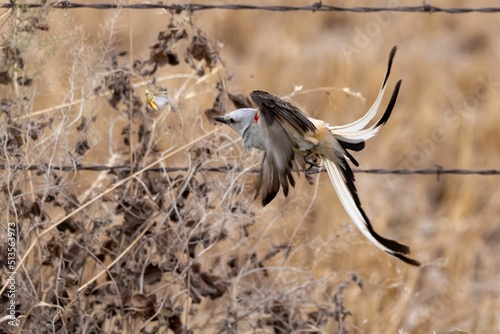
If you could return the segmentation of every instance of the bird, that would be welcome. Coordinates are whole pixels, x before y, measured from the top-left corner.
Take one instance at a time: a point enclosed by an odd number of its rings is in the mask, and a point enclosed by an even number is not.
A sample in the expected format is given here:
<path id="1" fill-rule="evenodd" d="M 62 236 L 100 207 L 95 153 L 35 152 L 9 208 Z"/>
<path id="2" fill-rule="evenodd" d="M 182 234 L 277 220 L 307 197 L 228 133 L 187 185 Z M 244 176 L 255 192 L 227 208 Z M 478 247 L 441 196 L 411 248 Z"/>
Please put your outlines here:
<path id="1" fill-rule="evenodd" d="M 261 168 L 256 185 L 255 199 L 261 195 L 263 207 L 275 198 L 281 187 L 286 198 L 290 186 L 295 186 L 292 170 L 299 165 L 305 167 L 305 178 L 312 185 L 312 175 L 320 171 L 321 166 L 317 161 L 321 161 L 344 208 L 362 234 L 379 249 L 411 265 L 420 266 L 419 262 L 407 256 L 410 252 L 410 248 L 393 240 L 382 237 L 374 229 L 361 204 L 354 182 L 355 178 L 349 162 L 358 167 L 358 162 L 349 151 L 361 151 L 365 146 L 365 141 L 375 136 L 390 117 L 396 102 L 402 81 L 397 82 L 385 111 L 379 119 L 368 128 L 368 125 L 376 115 L 383 99 L 397 47 L 391 49 L 385 76 L 377 98 L 366 114 L 354 122 L 340 126 L 333 126 L 324 121 L 307 116 L 291 103 L 269 93 L 259 90 L 253 91 L 250 95 L 258 108 L 240 108 L 222 116 L 214 117 L 215 121 L 229 126 L 241 135 L 245 149 L 255 148 L 263 152 Z"/>

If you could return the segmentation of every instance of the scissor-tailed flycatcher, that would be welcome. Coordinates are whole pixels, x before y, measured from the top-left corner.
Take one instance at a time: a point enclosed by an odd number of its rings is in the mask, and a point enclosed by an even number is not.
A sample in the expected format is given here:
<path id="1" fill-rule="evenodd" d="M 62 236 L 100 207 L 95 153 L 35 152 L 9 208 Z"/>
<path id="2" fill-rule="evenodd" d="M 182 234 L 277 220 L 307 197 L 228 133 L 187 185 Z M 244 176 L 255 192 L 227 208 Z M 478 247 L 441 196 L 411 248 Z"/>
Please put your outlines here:
<path id="1" fill-rule="evenodd" d="M 401 80 L 396 83 L 394 91 L 384 114 L 374 125 L 367 127 L 368 123 L 374 118 L 382 101 L 396 48 L 391 50 L 387 69 L 381 89 L 374 103 L 365 115 L 356 121 L 343 126 L 333 126 L 323 121 L 305 116 L 301 111 L 290 103 L 263 91 L 255 91 L 250 94 L 259 109 L 247 108 L 238 109 L 224 116 L 216 117 L 215 121 L 226 124 L 238 132 L 242 136 L 245 149 L 256 148 L 264 152 L 261 169 L 256 187 L 256 198 L 260 193 L 264 206 L 274 199 L 281 186 L 286 197 L 290 186 L 296 185 L 291 173 L 297 155 L 305 157 L 296 161 L 302 165 L 309 165 L 305 172 L 307 180 L 312 183 L 311 175 L 318 168 L 317 157 L 321 158 L 333 185 L 345 209 L 363 235 L 381 250 L 417 267 L 420 263 L 406 256 L 410 251 L 409 247 L 381 236 L 375 232 L 361 205 L 354 182 L 355 178 L 347 160 L 359 167 L 359 164 L 347 150 L 360 151 L 365 147 L 365 141 L 376 135 L 382 125 L 386 123 L 390 116 L 396 101 L 400 86 Z"/>

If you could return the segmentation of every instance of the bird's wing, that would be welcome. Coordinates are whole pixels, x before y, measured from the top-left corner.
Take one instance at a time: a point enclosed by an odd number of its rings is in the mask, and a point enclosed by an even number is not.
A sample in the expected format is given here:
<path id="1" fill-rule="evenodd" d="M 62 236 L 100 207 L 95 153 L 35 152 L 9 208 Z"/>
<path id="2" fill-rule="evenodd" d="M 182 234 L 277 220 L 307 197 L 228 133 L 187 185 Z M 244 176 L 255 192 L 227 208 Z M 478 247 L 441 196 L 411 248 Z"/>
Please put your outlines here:
<path id="1" fill-rule="evenodd" d="M 257 91 L 252 92 L 250 95 L 259 107 L 261 116 L 263 117 L 265 122 L 264 124 L 268 126 L 273 126 L 275 120 L 284 125 L 287 123 L 293 127 L 297 131 L 303 133 L 310 131 L 315 132 L 317 127 L 296 107 L 290 103 L 281 99 L 278 97 L 263 91 Z"/>
<path id="2" fill-rule="evenodd" d="M 257 121 L 263 129 L 263 134 L 266 138 L 266 148 L 262 163 L 262 169 L 256 187 L 256 196 L 262 195 L 262 202 L 264 206 L 274 199 L 279 190 L 280 186 L 283 187 L 283 191 L 286 197 L 289 189 L 289 184 L 294 186 L 295 182 L 291 174 L 291 171 L 295 157 L 294 149 L 298 147 L 297 143 L 292 138 L 290 131 L 294 131 L 297 135 L 304 135 L 307 131 L 315 132 L 316 128 L 312 122 L 293 105 L 271 94 L 261 91 L 255 91 L 250 94 L 252 98 L 258 106 Z"/>
<path id="3" fill-rule="evenodd" d="M 340 158 L 340 163 L 325 159 L 324 164 L 331 181 L 344 208 L 362 234 L 378 248 L 387 253 L 398 258 L 407 263 L 412 265 L 419 266 L 419 262 L 405 256 L 410 253 L 409 247 L 401 244 L 393 240 L 387 239 L 375 232 L 367 216 L 363 210 L 360 202 L 354 182 L 354 175 L 345 158 Z"/>

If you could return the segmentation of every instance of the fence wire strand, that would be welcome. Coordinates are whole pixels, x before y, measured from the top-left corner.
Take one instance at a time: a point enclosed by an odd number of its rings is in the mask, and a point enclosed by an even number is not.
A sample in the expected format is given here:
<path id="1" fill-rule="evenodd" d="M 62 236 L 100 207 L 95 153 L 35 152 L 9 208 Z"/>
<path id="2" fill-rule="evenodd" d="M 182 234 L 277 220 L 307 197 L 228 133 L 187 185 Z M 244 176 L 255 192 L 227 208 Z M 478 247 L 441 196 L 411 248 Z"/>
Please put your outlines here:
<path id="1" fill-rule="evenodd" d="M 23 3 L 19 5 L 24 9 L 31 8 L 35 8 L 48 7 L 56 9 L 73 9 L 86 8 L 102 10 L 111 9 L 159 9 L 194 12 L 219 9 L 220 10 L 250 10 L 287 12 L 296 11 L 325 12 L 346 12 L 359 13 L 382 12 L 382 11 L 391 12 L 434 13 L 459 14 L 474 13 L 496 13 L 500 12 L 500 7 L 457 8 L 448 8 L 440 7 L 425 3 L 419 6 L 368 7 L 347 7 L 327 5 L 320 1 L 310 5 L 300 6 L 271 5 L 231 4 L 199 4 L 195 3 L 179 4 L 151 3 L 121 4 L 123 3 L 81 3 L 69 1 L 60 1 L 45 3 L 43 1 L 39 3 Z M 0 4 L 0 8 L 15 8 L 17 1 L 8 1 L 10 2 Z"/>
<path id="2" fill-rule="evenodd" d="M 378 168 L 362 169 L 356 168 L 352 171 L 356 173 L 374 174 L 413 175 L 434 175 L 438 176 L 447 174 L 462 175 L 480 175 L 485 176 L 496 175 L 500 175 L 500 169 L 456 169 L 458 168 L 447 169 L 436 164 L 434 168 L 410 169 L 386 169 Z M 49 170 L 69 172 L 76 171 L 106 171 L 119 170 L 129 172 L 136 172 L 142 169 L 141 167 L 131 167 L 127 165 L 117 165 L 113 166 L 101 165 L 91 165 L 87 166 L 81 165 L 71 166 L 27 165 L 0 165 L 0 170 L 19 171 L 34 171 L 45 172 Z M 197 172 L 215 172 L 219 173 L 234 172 L 243 172 L 243 169 L 229 165 L 224 166 L 204 167 L 197 168 Z M 157 167 L 146 169 L 145 172 L 167 172 L 167 173 L 188 171 L 192 167 Z M 256 168 L 245 171 L 252 173 L 259 173 L 261 168 Z"/>

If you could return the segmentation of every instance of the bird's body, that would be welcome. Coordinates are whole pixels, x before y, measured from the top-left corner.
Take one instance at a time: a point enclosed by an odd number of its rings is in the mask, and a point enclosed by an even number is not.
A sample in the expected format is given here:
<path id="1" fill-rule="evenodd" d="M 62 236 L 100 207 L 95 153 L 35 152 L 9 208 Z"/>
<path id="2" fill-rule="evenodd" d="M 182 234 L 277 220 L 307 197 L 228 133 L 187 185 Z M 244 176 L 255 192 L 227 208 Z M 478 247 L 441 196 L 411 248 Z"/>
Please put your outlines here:
<path id="1" fill-rule="evenodd" d="M 365 141 L 373 137 L 388 120 L 395 105 L 401 82 L 398 81 L 385 112 L 374 125 L 366 127 L 375 116 L 382 101 L 396 48 L 393 48 L 390 55 L 388 67 L 379 95 L 373 105 L 363 117 L 356 121 L 343 126 L 332 126 L 324 121 L 305 116 L 301 111 L 290 103 L 263 91 L 255 91 L 250 94 L 259 109 L 245 108 L 236 110 L 222 117 L 215 117 L 216 121 L 227 124 L 241 135 L 246 149 L 255 148 L 264 152 L 261 171 L 256 187 L 256 196 L 261 195 L 264 206 L 274 199 L 281 186 L 286 197 L 290 186 L 295 184 L 291 171 L 295 163 L 305 166 L 310 165 L 306 170 L 306 178 L 312 183 L 310 175 L 314 172 L 313 168 L 318 168 L 317 159 L 321 159 L 333 185 L 346 211 L 364 236 L 380 249 L 412 265 L 419 265 L 418 262 L 405 256 L 410 252 L 408 247 L 390 239 L 383 238 L 375 232 L 361 205 L 354 182 L 354 175 L 347 161 L 359 167 L 358 163 L 348 150 L 359 151 L 365 147 Z"/>

